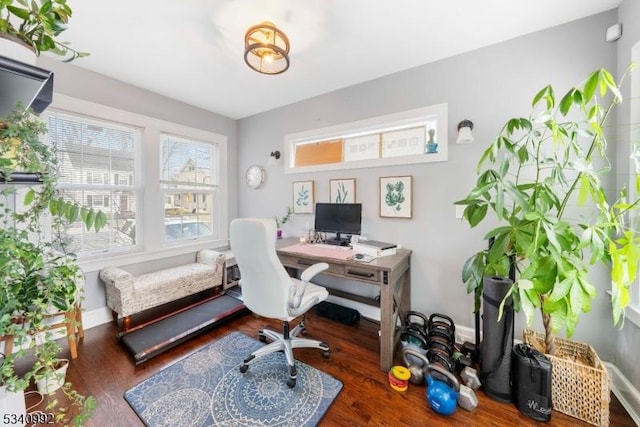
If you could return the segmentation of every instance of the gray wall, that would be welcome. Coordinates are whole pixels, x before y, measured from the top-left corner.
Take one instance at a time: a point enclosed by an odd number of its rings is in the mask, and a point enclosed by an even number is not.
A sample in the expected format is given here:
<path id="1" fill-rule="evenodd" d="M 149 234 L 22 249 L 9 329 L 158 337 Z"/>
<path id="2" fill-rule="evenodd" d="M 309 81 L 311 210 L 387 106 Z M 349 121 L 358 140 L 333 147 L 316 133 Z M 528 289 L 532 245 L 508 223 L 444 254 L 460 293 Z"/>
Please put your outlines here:
<path id="1" fill-rule="evenodd" d="M 428 314 L 438 312 L 449 314 L 460 325 L 473 327 L 473 298 L 467 294 L 460 278 L 462 265 L 469 256 L 484 247 L 483 236 L 489 227 L 471 230 L 467 224 L 455 218 L 454 201 L 463 198 L 475 182 L 475 167 L 481 153 L 508 118 L 528 114 L 533 96 L 542 86 L 552 83 L 560 94 L 578 83 L 590 72 L 601 67 L 616 70 L 616 46 L 604 40 L 605 29 L 618 20 L 615 10 L 578 21 L 357 85 L 244 119 L 238 122 L 238 181 L 242 183 L 244 170 L 252 163 L 265 164 L 269 151 L 283 148 L 283 138 L 286 134 L 325 127 L 444 102 L 448 103 L 449 161 L 438 163 L 290 175 L 284 175 L 282 164 L 268 168 L 266 184 L 255 191 L 242 184 L 239 188 L 239 213 L 242 217 L 283 215 L 287 205 L 292 205 L 291 185 L 294 181 L 314 179 L 316 183 L 316 201 L 328 201 L 329 180 L 335 178 L 356 178 L 357 202 L 363 202 L 363 233 L 372 239 L 396 242 L 412 250 L 412 308 Z M 412 175 L 414 180 L 414 207 L 412 220 L 378 218 L 378 177 L 390 175 Z M 591 313 L 582 316 L 574 338 L 591 342 L 605 359 L 611 358 L 610 310 L 603 291 L 607 286 L 606 271 L 594 272 L 600 291 Z M 467 118 L 474 122 L 475 143 L 459 146 L 455 144 L 458 122 Z M 296 234 L 302 232 L 307 221 L 313 224 L 313 215 L 295 215 L 291 223 L 285 226 L 285 232 Z M 524 324 L 519 318 L 518 332 Z"/>
<path id="2" fill-rule="evenodd" d="M 238 213 L 237 186 L 237 143 L 236 120 L 231 119 L 154 93 L 79 67 L 75 65 L 52 60 L 45 57 L 39 57 L 37 65 L 43 68 L 54 71 L 54 92 L 122 110 L 178 124 L 224 135 L 228 138 L 228 152 L 229 218 L 235 218 Z M 90 310 L 106 307 L 106 299 L 104 286 L 97 277 L 98 271 L 86 271 L 85 298 L 83 309 Z M 194 253 L 136 265 L 127 266 L 128 270 L 136 274 L 187 263 L 196 260 Z"/>
<path id="3" fill-rule="evenodd" d="M 616 357 L 613 361 L 631 383 L 638 387 L 640 386 L 640 367 L 637 363 L 638 342 L 640 344 L 640 327 L 627 320 L 623 329 L 620 333 L 615 335 L 615 351 Z M 631 62 L 631 48 L 640 41 L 640 3 L 636 0 L 625 0 L 618 9 L 618 21 L 623 24 L 623 37 L 617 42 L 618 74 L 621 75 L 625 72 Z M 618 180 L 620 184 L 627 182 L 629 161 L 630 131 L 629 125 L 630 121 L 630 111 L 628 99 L 630 98 L 630 86 L 627 80 L 627 84 L 623 86 L 623 96 L 625 100 L 620 106 L 617 117 L 618 123 L 617 129 L 618 135 L 617 160 Z M 640 71 L 636 69 L 636 73 Z"/>
<path id="4" fill-rule="evenodd" d="M 487 228 L 473 230 L 465 223 L 455 219 L 454 201 L 464 197 L 475 181 L 474 169 L 481 152 L 509 117 L 528 114 L 531 97 L 544 85 L 552 82 L 559 93 L 580 81 L 592 70 L 602 66 L 614 71 L 623 71 L 629 63 L 631 46 L 640 39 L 640 4 L 634 0 L 625 0 L 617 13 L 613 11 L 354 86 L 245 119 L 239 122 L 67 64 L 40 57 L 37 64 L 55 72 L 56 92 L 120 109 L 226 135 L 229 142 L 229 217 L 282 215 L 291 201 L 291 182 L 300 180 L 315 179 L 317 201 L 327 201 L 329 178 L 357 178 L 357 201 L 364 204 L 363 232 L 374 239 L 398 242 L 415 251 L 412 260 L 412 308 L 426 313 L 441 312 L 451 315 L 459 325 L 473 326 L 472 301 L 460 281 L 460 270 L 465 259 L 484 245 L 482 237 Z M 244 171 L 252 163 L 265 165 L 269 152 L 275 149 L 283 150 L 283 135 L 435 104 L 443 102 L 449 104 L 449 161 L 444 163 L 364 169 L 284 176 L 282 164 L 267 168 L 266 184 L 254 191 L 244 185 Z M 622 333 L 611 334 L 610 313 L 604 290 L 608 285 L 605 272 L 597 271 L 600 293 L 591 313 L 583 316 L 574 337 L 594 345 L 602 357 L 617 364 L 634 384 L 640 383 L 640 369 L 632 364 L 633 351 L 640 339 L 640 329 L 628 321 Z M 377 213 L 377 195 L 378 177 L 398 174 L 414 176 L 414 211 L 412 220 L 380 219 Z M 104 290 L 93 271 L 88 276 L 85 309 L 91 310 L 105 306 Z M 135 274 L 191 261 L 191 254 L 127 267 Z M 455 144 L 457 122 L 466 118 L 474 120 L 474 144 L 460 146 Z M 619 20 L 624 23 L 624 37 L 617 43 L 604 42 L 604 30 Z M 287 234 L 301 233 L 307 222 L 313 223 L 313 215 L 295 215 L 291 223 L 284 226 Z M 620 123 L 628 122 L 628 107 L 622 105 L 618 117 Z M 623 148 L 617 159 L 625 159 Z"/>

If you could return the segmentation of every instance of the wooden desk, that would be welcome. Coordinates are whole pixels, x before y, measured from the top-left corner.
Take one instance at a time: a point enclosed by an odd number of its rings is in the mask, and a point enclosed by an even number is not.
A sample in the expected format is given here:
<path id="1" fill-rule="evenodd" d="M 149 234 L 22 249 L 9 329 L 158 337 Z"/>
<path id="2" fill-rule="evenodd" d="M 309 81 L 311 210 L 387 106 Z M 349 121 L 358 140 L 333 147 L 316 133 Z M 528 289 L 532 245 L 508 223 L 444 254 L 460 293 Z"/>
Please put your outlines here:
<path id="1" fill-rule="evenodd" d="M 283 265 L 294 273 L 318 262 L 325 262 L 329 264 L 329 268 L 321 274 L 333 276 L 380 286 L 380 301 L 329 289 L 330 294 L 375 306 L 380 307 L 380 369 L 387 372 L 392 365 L 395 349 L 399 342 L 400 324 L 406 313 L 410 308 L 410 260 L 411 250 L 398 249 L 396 255 L 378 258 L 368 263 L 351 260 L 346 260 L 316 256 L 288 251 L 281 250 L 298 243 L 297 237 L 277 240 L 276 247 L 278 256 Z"/>

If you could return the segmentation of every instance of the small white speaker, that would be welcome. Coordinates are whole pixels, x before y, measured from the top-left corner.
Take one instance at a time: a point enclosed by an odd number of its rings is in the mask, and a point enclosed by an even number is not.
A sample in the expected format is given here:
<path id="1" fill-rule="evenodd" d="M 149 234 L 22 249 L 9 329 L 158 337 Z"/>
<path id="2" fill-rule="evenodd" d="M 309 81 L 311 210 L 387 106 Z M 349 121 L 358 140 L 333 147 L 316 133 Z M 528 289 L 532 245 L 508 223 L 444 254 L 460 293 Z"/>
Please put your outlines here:
<path id="1" fill-rule="evenodd" d="M 606 33 L 606 41 L 610 42 L 615 41 L 621 38 L 622 34 L 622 25 L 621 23 L 617 23 L 607 28 Z"/>

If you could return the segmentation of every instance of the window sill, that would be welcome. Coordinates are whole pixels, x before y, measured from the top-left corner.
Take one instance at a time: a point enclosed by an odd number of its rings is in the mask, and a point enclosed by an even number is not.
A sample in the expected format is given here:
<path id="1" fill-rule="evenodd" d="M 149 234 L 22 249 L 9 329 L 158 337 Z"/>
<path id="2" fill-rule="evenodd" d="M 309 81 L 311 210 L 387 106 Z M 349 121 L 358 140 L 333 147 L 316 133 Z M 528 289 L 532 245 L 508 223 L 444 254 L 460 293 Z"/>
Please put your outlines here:
<path id="1" fill-rule="evenodd" d="M 228 248 L 228 241 L 224 240 L 221 241 L 210 240 L 200 242 L 178 245 L 152 250 L 145 250 L 137 252 L 129 252 L 117 255 L 110 256 L 107 258 L 103 257 L 95 257 L 77 260 L 85 275 L 87 273 L 98 271 L 108 266 L 123 266 L 147 262 L 196 252 L 206 249 L 212 249 L 217 250 L 223 248 Z"/>

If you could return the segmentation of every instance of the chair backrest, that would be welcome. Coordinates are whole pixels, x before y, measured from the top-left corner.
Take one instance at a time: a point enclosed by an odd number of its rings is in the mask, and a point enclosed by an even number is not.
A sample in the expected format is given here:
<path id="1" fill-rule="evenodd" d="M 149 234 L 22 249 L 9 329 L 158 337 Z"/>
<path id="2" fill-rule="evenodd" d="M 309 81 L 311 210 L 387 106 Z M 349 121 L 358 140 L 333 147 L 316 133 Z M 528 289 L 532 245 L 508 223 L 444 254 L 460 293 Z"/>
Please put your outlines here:
<path id="1" fill-rule="evenodd" d="M 230 245 L 240 271 L 240 281 L 244 303 L 247 308 L 258 315 L 271 318 L 284 319 L 288 318 L 288 306 L 289 290 L 292 285 L 292 281 L 278 258 L 275 247 L 276 233 L 276 225 L 274 219 L 254 218 L 240 218 L 232 221 L 230 227 Z"/>

